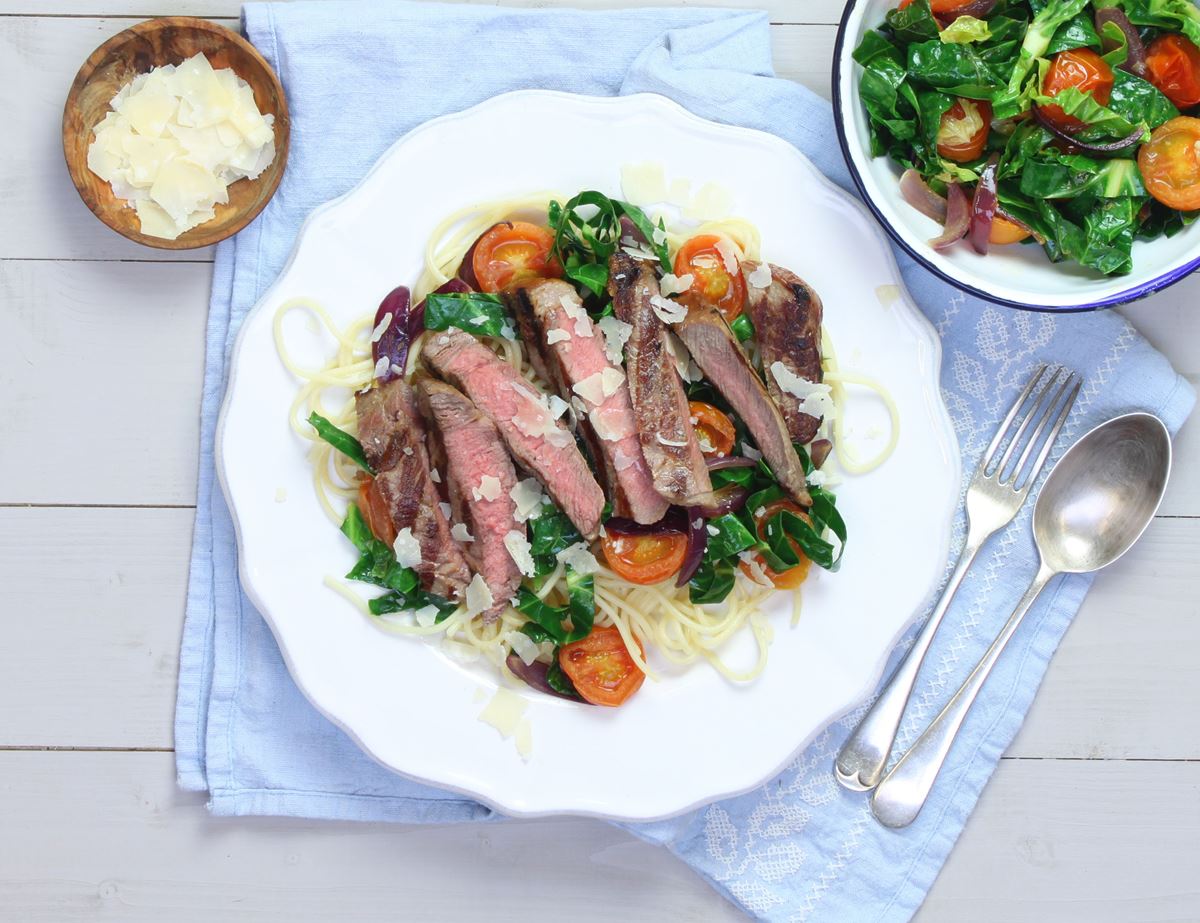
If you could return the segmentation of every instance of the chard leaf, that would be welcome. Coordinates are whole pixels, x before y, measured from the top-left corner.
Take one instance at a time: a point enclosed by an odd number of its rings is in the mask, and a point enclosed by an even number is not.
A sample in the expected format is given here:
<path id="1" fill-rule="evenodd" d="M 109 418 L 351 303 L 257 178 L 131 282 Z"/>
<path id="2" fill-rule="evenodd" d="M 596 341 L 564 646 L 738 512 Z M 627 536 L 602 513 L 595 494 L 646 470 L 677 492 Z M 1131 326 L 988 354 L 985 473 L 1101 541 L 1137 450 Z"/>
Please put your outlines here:
<path id="1" fill-rule="evenodd" d="M 1107 109 L 1134 124 L 1143 123 L 1151 130 L 1179 115 L 1179 111 L 1162 92 L 1149 82 L 1122 70 L 1115 70 L 1114 75 L 1114 83 Z"/>
<path id="2" fill-rule="evenodd" d="M 904 45 L 936 39 L 939 35 L 939 26 L 931 10 L 930 0 L 916 0 L 905 8 L 896 7 L 888 11 L 885 17 L 885 21 L 896 41 Z"/>
<path id="3" fill-rule="evenodd" d="M 316 412 L 311 412 L 308 421 L 317 432 L 320 438 L 348 457 L 363 470 L 372 475 L 375 473 L 367 460 L 361 443 L 352 435 L 344 431 Z"/>
<path id="4" fill-rule="evenodd" d="M 498 337 L 503 336 L 505 330 L 513 330 L 499 295 L 477 292 L 441 294 L 432 293 L 427 296 L 425 302 L 424 324 L 427 330 L 444 330 L 453 327 L 478 335 Z"/>
<path id="5" fill-rule="evenodd" d="M 972 16 L 960 16 L 938 34 L 940 41 L 949 44 L 968 44 L 978 42 L 986 42 L 992 37 L 988 23 Z"/>
<path id="6" fill-rule="evenodd" d="M 956 96 L 987 100 L 991 99 L 1000 80 L 989 64 L 981 58 L 970 44 L 946 44 L 939 40 L 934 40 L 908 46 L 907 73 L 922 82 Z"/>
<path id="7" fill-rule="evenodd" d="M 1099 51 L 1101 47 L 1100 37 L 1096 31 L 1090 10 L 1085 9 L 1060 26 L 1055 32 L 1051 41 L 1043 55 L 1048 58 L 1059 52 L 1084 47 L 1088 47 Z"/>
<path id="8" fill-rule="evenodd" d="M 689 599 L 694 604 L 714 604 L 724 601 L 733 588 L 735 580 L 735 567 L 729 560 L 712 561 L 705 558 L 689 582 Z"/>
<path id="9" fill-rule="evenodd" d="M 1088 6 L 1089 0 L 1050 0 L 1036 14 L 1027 29 L 1018 55 L 1003 89 L 992 98 L 995 118 L 1011 118 L 1028 107 L 1024 98 L 1027 79 L 1034 74 L 1037 62 L 1043 58 L 1058 28 L 1081 13 Z"/>

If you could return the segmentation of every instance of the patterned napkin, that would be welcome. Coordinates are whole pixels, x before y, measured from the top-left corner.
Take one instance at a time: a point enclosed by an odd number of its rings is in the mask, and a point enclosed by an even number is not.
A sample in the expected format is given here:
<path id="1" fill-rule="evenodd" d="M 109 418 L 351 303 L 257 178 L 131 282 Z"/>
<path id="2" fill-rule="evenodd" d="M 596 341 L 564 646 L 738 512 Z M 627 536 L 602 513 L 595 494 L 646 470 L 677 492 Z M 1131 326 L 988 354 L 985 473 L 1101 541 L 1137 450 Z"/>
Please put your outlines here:
<path id="1" fill-rule="evenodd" d="M 229 351 L 244 315 L 272 282 L 288 255 L 299 225 L 313 207 L 353 186 L 394 139 L 432 117 L 465 108 L 501 92 L 535 86 L 603 96 L 648 91 L 668 95 L 702 117 L 777 133 L 803 151 L 836 183 L 851 188 L 836 142 L 829 105 L 803 88 L 773 76 L 766 14 L 706 9 L 651 9 L 618 12 L 536 11 L 408 3 L 305 2 L 245 6 L 245 31 L 284 79 L 294 120 L 290 160 L 284 182 L 261 218 L 219 249 L 214 272 L 202 414 L 199 496 L 177 702 L 176 745 L 179 782 L 185 789 L 210 791 L 213 813 L 421 822 L 483 820 L 494 812 L 462 797 L 407 781 L 381 768 L 311 707 L 292 683 L 268 628 L 239 589 L 232 522 L 213 477 L 214 424 L 225 385 Z M 1051 656 L 1091 581 L 1069 576 L 1042 596 L 982 693 L 922 816 L 899 833 L 872 822 L 865 797 L 841 791 L 831 774 L 832 757 L 859 715 L 853 714 L 823 730 L 781 776 L 753 792 L 665 822 L 629 827 L 637 836 L 668 847 L 748 913 L 772 920 L 906 920 L 918 908 L 1003 751 L 1018 730 Z M 944 339 L 942 385 L 969 472 L 1029 369 L 1043 359 L 1070 363 L 1087 382 L 1064 433 L 1064 443 L 1106 417 L 1133 409 L 1153 410 L 1175 431 L 1189 413 L 1195 396 L 1188 385 L 1118 314 L 1034 315 L 993 307 L 958 293 L 901 258 L 909 291 Z M 928 663 L 902 731 L 902 743 L 911 740 L 983 652 L 1034 570 L 1028 506 L 1015 523 L 990 544 L 967 580 Z"/>

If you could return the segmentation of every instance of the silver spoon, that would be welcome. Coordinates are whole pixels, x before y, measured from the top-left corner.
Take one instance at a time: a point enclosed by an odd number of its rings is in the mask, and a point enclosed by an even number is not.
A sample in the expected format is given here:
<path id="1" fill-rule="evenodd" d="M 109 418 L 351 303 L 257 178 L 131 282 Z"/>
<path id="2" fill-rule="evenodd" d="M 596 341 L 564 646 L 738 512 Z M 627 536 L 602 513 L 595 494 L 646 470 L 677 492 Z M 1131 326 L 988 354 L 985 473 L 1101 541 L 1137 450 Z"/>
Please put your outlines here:
<path id="1" fill-rule="evenodd" d="M 1116 561 L 1136 542 L 1152 519 L 1161 501 L 1172 463 L 1169 432 L 1159 418 L 1145 413 L 1132 413 L 1111 419 L 1088 432 L 1062 456 L 1044 483 L 1033 512 L 1033 533 L 1040 560 L 1038 572 L 999 634 L 962 686 L 911 748 L 884 777 L 871 797 L 871 809 L 879 822 L 897 829 L 913 822 L 919 814 L 965 718 L 989 674 L 1031 606 L 1051 579 L 1061 573 L 1090 573 Z"/>

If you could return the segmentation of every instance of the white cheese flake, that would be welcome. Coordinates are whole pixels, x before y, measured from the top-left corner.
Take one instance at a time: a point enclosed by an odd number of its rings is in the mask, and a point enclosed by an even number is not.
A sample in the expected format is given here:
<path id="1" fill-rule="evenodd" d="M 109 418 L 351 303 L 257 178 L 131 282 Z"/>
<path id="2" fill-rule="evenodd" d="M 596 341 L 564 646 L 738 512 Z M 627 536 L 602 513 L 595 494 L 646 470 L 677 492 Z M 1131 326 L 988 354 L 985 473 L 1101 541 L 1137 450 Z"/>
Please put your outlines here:
<path id="1" fill-rule="evenodd" d="M 287 495 L 287 489 L 281 486 L 276 488 L 274 499 L 276 503 L 282 503 L 286 501 Z"/>
<path id="2" fill-rule="evenodd" d="M 821 487 L 828 485 L 829 477 L 827 473 L 818 469 L 815 469 L 807 475 L 807 481 L 810 486 Z"/>
<path id="3" fill-rule="evenodd" d="M 767 263 L 759 263 L 751 272 L 746 275 L 746 280 L 751 287 L 759 289 L 764 289 L 770 286 L 772 282 L 772 275 L 770 267 Z"/>
<path id="4" fill-rule="evenodd" d="M 523 530 L 511 530 L 504 536 L 504 545 L 513 561 L 524 576 L 529 577 L 534 576 L 535 566 L 531 552 L 531 546 Z"/>
<path id="5" fill-rule="evenodd" d="M 399 531 L 393 544 L 393 549 L 397 562 L 401 567 L 414 568 L 422 563 L 421 547 L 418 539 L 414 536 L 411 527 L 405 527 Z"/>
<path id="6" fill-rule="evenodd" d="M 831 416 L 834 408 L 830 385 L 810 381 L 795 374 L 777 359 L 770 367 L 771 374 L 782 390 L 800 400 L 799 411 L 817 418 Z"/>
<path id="7" fill-rule="evenodd" d="M 543 498 L 543 494 L 540 483 L 532 477 L 517 482 L 510 491 L 510 496 L 515 506 L 514 514 L 517 521 L 524 523 L 539 511 L 539 507 Z"/>
<path id="8" fill-rule="evenodd" d="M 514 735 L 514 743 L 518 753 L 521 757 L 523 761 L 528 762 L 531 758 L 533 754 L 533 744 L 531 723 L 528 718 L 522 718 L 518 723 Z"/>
<path id="9" fill-rule="evenodd" d="M 468 585 L 464 597 L 465 608 L 468 616 L 474 616 L 490 608 L 494 602 L 493 594 L 480 574 L 476 574 Z"/>
<path id="10" fill-rule="evenodd" d="M 540 646 L 521 631 L 515 631 L 509 637 L 511 651 L 517 654 L 525 665 L 529 666 L 540 656 L 541 650 Z"/>
<path id="11" fill-rule="evenodd" d="M 486 315 L 477 315 L 468 319 L 468 323 L 474 326 L 480 326 L 485 325 L 488 319 Z"/>
<path id="12" fill-rule="evenodd" d="M 414 452 L 413 448 L 410 446 L 403 446 L 403 454 L 406 456 L 413 456 Z"/>
<path id="13" fill-rule="evenodd" d="M 671 273 L 665 273 L 660 280 L 660 289 L 663 295 L 681 294 L 688 291 L 691 287 L 694 281 L 694 275 L 690 273 L 685 274 L 681 276 L 677 276 Z"/>
<path id="14" fill-rule="evenodd" d="M 624 348 L 632 333 L 633 329 L 632 325 L 625 322 L 614 316 L 610 315 L 602 318 L 598 321 L 598 325 L 605 339 L 605 350 L 608 360 L 615 364 L 619 364 L 623 361 Z"/>
<path id="15" fill-rule="evenodd" d="M 548 399 L 548 408 L 552 418 L 556 420 L 562 417 L 565 412 L 569 409 L 569 404 L 556 394 L 551 394 Z"/>
<path id="16" fill-rule="evenodd" d="M 481 478 L 479 486 L 472 488 L 472 494 L 475 500 L 483 500 L 494 501 L 500 496 L 501 490 L 501 482 L 497 477 L 485 474 Z"/>
<path id="17" fill-rule="evenodd" d="M 377 343 L 381 338 L 391 324 L 393 319 L 393 312 L 387 312 L 376 326 L 373 331 L 370 339 L 372 343 Z"/>
<path id="18" fill-rule="evenodd" d="M 652 229 L 651 240 L 656 246 L 661 246 L 667 243 L 667 233 L 664 227 L 656 226 Z"/>
<path id="19" fill-rule="evenodd" d="M 429 628 L 436 624 L 436 618 L 438 614 L 438 610 L 436 606 L 429 604 L 413 612 L 414 619 L 421 628 Z"/>
<path id="20" fill-rule="evenodd" d="M 431 480 L 435 483 L 441 483 L 442 479 L 440 474 L 437 468 L 431 468 L 430 473 Z"/>
<path id="21" fill-rule="evenodd" d="M 475 542 L 475 538 L 469 531 L 468 527 L 463 523 L 455 523 L 452 527 L 450 531 L 451 536 L 456 540 L 463 543 Z"/>
<path id="22" fill-rule="evenodd" d="M 625 381 L 625 374 L 618 369 L 609 367 L 602 370 L 601 375 L 601 387 L 605 399 L 617 392 Z"/>
<path id="23" fill-rule="evenodd" d="M 596 558 L 590 551 L 586 543 L 578 542 L 561 551 L 556 555 L 556 559 L 566 567 L 570 567 L 577 573 L 584 575 L 596 573 L 600 568 Z"/>
<path id="24" fill-rule="evenodd" d="M 547 345 L 553 345 L 557 343 L 569 341 L 571 336 L 567 331 L 555 328 L 547 331 L 546 336 Z"/>
<path id="25" fill-rule="evenodd" d="M 739 260 L 740 254 L 735 244 L 725 237 L 718 237 L 715 248 L 722 259 L 726 271 L 731 274 L 736 274 L 739 270 Z"/>
<path id="26" fill-rule="evenodd" d="M 720 534 L 720 529 L 710 523 L 711 524 L 706 524 L 706 530 L 709 535 L 714 537 Z"/>
<path id="27" fill-rule="evenodd" d="M 598 408 L 588 415 L 593 429 L 598 437 L 602 440 L 610 442 L 620 441 L 628 436 L 633 435 L 635 427 L 633 416 L 624 405 L 613 406 Z"/>
<path id="28" fill-rule="evenodd" d="M 524 698 L 504 687 L 499 687 L 491 699 L 478 716 L 478 720 L 495 728 L 506 739 L 514 735 L 522 719 L 528 704 Z"/>
<path id="29" fill-rule="evenodd" d="M 502 326 L 500 332 L 501 337 L 510 340 L 516 340 L 516 333 L 512 326 L 506 322 Z"/>
<path id="30" fill-rule="evenodd" d="M 597 372 L 573 384 L 572 390 L 590 405 L 594 407 L 602 404 L 605 398 L 603 372 Z"/>
<path id="31" fill-rule="evenodd" d="M 622 166 L 620 173 L 620 181 L 623 198 L 630 203 L 641 206 L 660 203 L 666 200 L 667 190 L 664 166 L 659 162 L 646 162 L 638 164 L 629 164 Z"/>
<path id="32" fill-rule="evenodd" d="M 690 220 L 717 220 L 728 216 L 733 206 L 733 195 L 727 188 L 714 181 L 709 181 L 700 187 L 683 210 L 683 216 Z"/>
<path id="33" fill-rule="evenodd" d="M 671 325 L 683 321 L 687 315 L 687 311 L 685 307 L 658 294 L 652 294 L 649 300 L 653 311 L 664 324 Z"/>
<path id="34" fill-rule="evenodd" d="M 450 518 L 452 513 L 450 503 L 441 500 L 438 505 L 440 511 L 447 520 Z"/>
<path id="35" fill-rule="evenodd" d="M 656 433 L 656 440 L 662 445 L 672 447 L 685 447 L 688 443 L 686 439 L 677 440 L 673 440 L 665 436 L 661 433 Z"/>
<path id="36" fill-rule="evenodd" d="M 382 377 L 387 374 L 390 368 L 390 363 L 388 357 L 380 357 L 374 368 L 373 377 L 377 379 Z"/>

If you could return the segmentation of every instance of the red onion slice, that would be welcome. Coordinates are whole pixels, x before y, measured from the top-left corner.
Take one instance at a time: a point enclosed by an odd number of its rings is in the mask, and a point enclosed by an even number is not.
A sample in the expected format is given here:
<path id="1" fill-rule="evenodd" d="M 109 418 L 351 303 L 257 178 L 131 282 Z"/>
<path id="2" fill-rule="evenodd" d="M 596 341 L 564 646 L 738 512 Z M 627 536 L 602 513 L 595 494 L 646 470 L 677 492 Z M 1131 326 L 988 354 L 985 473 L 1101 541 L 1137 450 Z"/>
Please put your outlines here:
<path id="1" fill-rule="evenodd" d="M 591 704 L 584 700 L 570 696 L 560 692 L 552 687 L 547 680 L 548 664 L 537 661 L 527 665 L 515 652 L 511 652 L 506 659 L 506 664 L 511 672 L 532 688 L 549 695 L 581 704 Z"/>
<path id="2" fill-rule="evenodd" d="M 984 19 L 989 15 L 999 0 L 974 0 L 963 5 L 955 8 L 952 14 L 945 14 L 946 26 L 961 16 L 970 16 L 977 19 Z M 944 17 L 938 16 L 939 20 Z"/>
<path id="3" fill-rule="evenodd" d="M 1139 143 L 1145 133 L 1139 128 L 1125 138 L 1110 142 L 1089 142 L 1078 138 L 1058 127 L 1042 110 L 1038 105 L 1034 104 L 1030 108 L 1037 122 L 1060 141 L 1068 153 L 1083 152 L 1104 156 L 1120 152 Z"/>
<path id="4" fill-rule="evenodd" d="M 1119 68 L 1140 77 L 1144 77 L 1146 73 L 1146 51 L 1137 28 L 1131 23 L 1124 11 L 1117 7 L 1107 7 L 1098 10 L 1095 15 L 1095 24 L 1097 32 L 1101 34 L 1103 50 L 1106 53 L 1117 47 L 1103 40 L 1103 26 L 1109 22 L 1114 23 L 1126 37 L 1127 57 Z"/>
<path id="5" fill-rule="evenodd" d="M 970 204 L 960 184 L 952 183 L 948 186 L 947 205 L 947 212 L 942 234 L 930 240 L 929 244 L 936 250 L 944 250 L 965 236 L 969 228 L 971 213 Z"/>
<path id="6" fill-rule="evenodd" d="M 385 383 L 400 376 L 394 369 L 404 370 L 411 340 L 410 291 L 406 286 L 398 286 L 385 296 L 376 312 L 372 346 L 372 358 L 378 368 L 381 359 L 387 359 L 386 368 L 375 378 L 380 384 Z"/>
<path id="7" fill-rule="evenodd" d="M 728 484 L 718 489 L 713 492 L 714 499 L 713 503 L 693 508 L 706 518 L 714 518 L 739 510 L 744 506 L 749 494 L 748 489 L 739 484 Z"/>
<path id="8" fill-rule="evenodd" d="M 904 171 L 899 180 L 899 187 L 904 200 L 929 218 L 944 224 L 947 211 L 947 201 L 932 190 L 917 170 L 910 168 Z"/>
<path id="9" fill-rule="evenodd" d="M 742 456 L 723 456 L 706 458 L 706 465 L 709 471 L 737 468 L 753 467 L 758 464 L 756 461 Z"/>
<path id="10" fill-rule="evenodd" d="M 988 253 L 991 229 L 998 205 L 996 172 L 999 157 L 994 153 L 982 171 L 973 196 L 969 232 L 969 239 L 976 252 L 984 256 Z"/>
<path id="11" fill-rule="evenodd" d="M 679 507 L 671 507 L 663 518 L 656 523 L 642 524 L 625 517 L 610 517 L 604 524 L 605 534 L 630 537 L 675 534 L 685 534 L 689 527 L 686 517 L 686 511 Z"/>
<path id="12" fill-rule="evenodd" d="M 688 515 L 687 549 L 676 580 L 676 587 L 683 587 L 688 583 L 700 566 L 708 541 L 707 525 L 704 516 L 699 509 L 693 508 L 686 511 Z"/>

